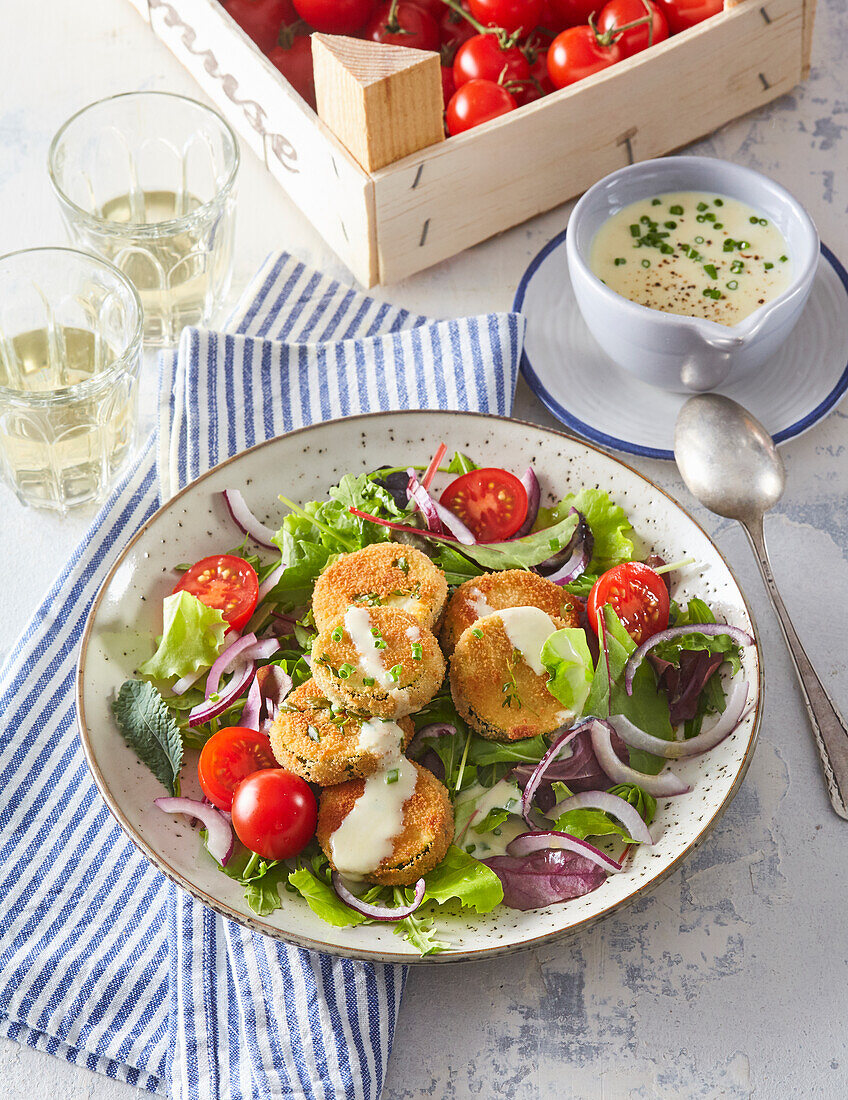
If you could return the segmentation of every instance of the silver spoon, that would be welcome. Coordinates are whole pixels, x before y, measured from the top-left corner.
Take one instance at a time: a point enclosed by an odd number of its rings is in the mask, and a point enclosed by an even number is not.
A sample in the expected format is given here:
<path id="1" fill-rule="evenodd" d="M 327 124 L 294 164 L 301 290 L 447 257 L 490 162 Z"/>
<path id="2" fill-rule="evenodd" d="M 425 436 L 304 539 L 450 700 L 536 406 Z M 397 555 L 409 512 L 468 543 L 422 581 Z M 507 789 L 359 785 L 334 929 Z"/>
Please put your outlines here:
<path id="1" fill-rule="evenodd" d="M 774 580 L 764 540 L 763 515 L 779 501 L 785 488 L 785 468 L 770 435 L 750 413 L 732 399 L 716 394 L 700 394 L 689 399 L 681 410 L 676 423 L 674 450 L 677 466 L 690 492 L 713 513 L 739 521 L 748 536 L 798 676 L 834 810 L 839 816 L 848 820 L 848 727 L 822 684 L 800 642 Z"/>

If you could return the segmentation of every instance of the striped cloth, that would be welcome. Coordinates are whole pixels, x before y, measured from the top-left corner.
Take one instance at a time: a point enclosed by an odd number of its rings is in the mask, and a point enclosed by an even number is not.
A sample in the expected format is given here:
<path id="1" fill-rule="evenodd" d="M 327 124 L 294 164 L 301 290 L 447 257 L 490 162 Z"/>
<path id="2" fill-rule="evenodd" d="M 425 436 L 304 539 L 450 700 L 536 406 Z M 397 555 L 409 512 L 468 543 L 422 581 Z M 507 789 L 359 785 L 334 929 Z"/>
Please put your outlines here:
<path id="1" fill-rule="evenodd" d="M 331 958 L 281 944 L 221 918 L 164 879 L 139 853 L 111 818 L 92 781 L 77 736 L 73 691 L 77 646 L 94 594 L 130 536 L 169 496 L 216 461 L 279 432 L 331 416 L 396 407 L 434 406 L 509 413 L 518 366 L 524 321 L 514 314 L 437 323 L 373 301 L 281 255 L 269 258 L 229 322 L 230 334 L 184 331 L 178 353 L 162 356 L 160 422 L 36 613 L 0 673 L 0 1031 L 18 1041 L 165 1096 L 188 1100 L 250 1100 L 268 1097 L 376 1100 L 382 1087 L 405 976 L 403 968 Z"/>

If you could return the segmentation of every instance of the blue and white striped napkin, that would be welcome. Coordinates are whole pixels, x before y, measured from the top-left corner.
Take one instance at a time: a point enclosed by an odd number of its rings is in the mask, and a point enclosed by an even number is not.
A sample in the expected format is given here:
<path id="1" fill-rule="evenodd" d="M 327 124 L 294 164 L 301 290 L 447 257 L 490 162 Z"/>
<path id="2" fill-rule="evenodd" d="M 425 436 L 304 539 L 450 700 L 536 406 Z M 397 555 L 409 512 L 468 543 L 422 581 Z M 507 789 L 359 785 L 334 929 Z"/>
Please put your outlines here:
<path id="1" fill-rule="evenodd" d="M 178 354 L 161 358 L 160 423 L 34 616 L 0 675 L 0 1032 L 72 1062 L 178 1100 L 253 1100 L 260 1097 L 376 1100 L 382 1087 L 405 976 L 403 968 L 337 959 L 282 945 L 214 914 L 162 877 L 141 855 L 112 819 L 87 769 L 75 727 L 74 680 L 78 645 L 93 596 L 127 540 L 164 500 L 212 464 L 274 434 L 331 416 L 402 407 L 443 407 L 509 413 L 518 368 L 524 324 L 519 315 L 492 315 L 439 324 L 367 298 L 280 254 L 267 261 L 229 322 L 230 334 L 184 331 Z"/>

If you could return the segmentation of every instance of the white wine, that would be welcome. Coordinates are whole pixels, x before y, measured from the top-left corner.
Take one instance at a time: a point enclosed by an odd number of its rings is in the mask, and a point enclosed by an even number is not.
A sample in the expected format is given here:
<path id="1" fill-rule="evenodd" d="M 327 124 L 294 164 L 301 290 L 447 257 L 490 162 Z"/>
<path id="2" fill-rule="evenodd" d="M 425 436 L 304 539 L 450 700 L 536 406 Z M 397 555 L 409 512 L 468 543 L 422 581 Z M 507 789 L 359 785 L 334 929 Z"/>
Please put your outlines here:
<path id="1" fill-rule="evenodd" d="M 105 203 L 99 212 L 101 218 L 124 228 L 98 239 L 98 251 L 117 265 L 133 282 L 141 297 L 145 319 L 145 339 L 157 343 L 174 342 L 185 325 L 202 323 L 226 291 L 232 256 L 232 221 L 221 209 L 205 207 L 194 195 L 166 190 L 139 191 L 114 197 Z M 128 241 L 127 226 L 133 235 Z"/>
<path id="2" fill-rule="evenodd" d="M 130 452 L 133 445 L 137 388 L 133 372 L 108 370 L 119 356 L 98 334 L 74 327 L 55 326 L 0 340 L 0 385 L 6 389 L 0 409 L 0 457 L 7 477 L 22 502 L 64 511 L 69 507 L 99 498 Z"/>

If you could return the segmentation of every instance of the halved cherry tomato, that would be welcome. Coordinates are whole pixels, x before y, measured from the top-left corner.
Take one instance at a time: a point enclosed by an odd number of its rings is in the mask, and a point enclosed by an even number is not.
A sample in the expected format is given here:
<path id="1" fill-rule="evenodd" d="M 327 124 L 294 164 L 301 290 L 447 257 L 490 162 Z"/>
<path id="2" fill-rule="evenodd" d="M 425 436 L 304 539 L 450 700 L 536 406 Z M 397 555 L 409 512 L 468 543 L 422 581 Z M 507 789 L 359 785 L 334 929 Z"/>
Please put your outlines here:
<path id="1" fill-rule="evenodd" d="M 631 27 L 614 39 L 623 57 L 629 57 L 668 38 L 669 34 L 668 22 L 657 4 L 649 0 L 609 0 L 602 9 L 597 21 L 598 30 L 603 34 L 645 18 L 645 23 Z"/>
<path id="2" fill-rule="evenodd" d="M 528 505 L 527 493 L 521 481 L 508 471 L 498 468 L 481 468 L 467 473 L 459 477 L 446 488 L 441 497 L 441 504 L 456 514 L 480 542 L 494 542 L 507 540 L 520 529 L 526 517 Z"/>
<path id="3" fill-rule="evenodd" d="M 189 569 L 172 591 L 187 591 L 209 607 L 219 609 L 228 623 L 236 630 L 240 630 L 250 618 L 258 602 L 258 578 L 253 568 L 244 559 L 231 555 L 215 555 L 200 560 Z"/>
<path id="4" fill-rule="evenodd" d="M 314 835 L 317 821 L 316 800 L 308 784 L 299 776 L 287 770 L 277 768 L 258 771 L 244 779 L 236 788 L 232 806 L 232 823 L 236 834 L 245 846 L 266 859 L 276 860 L 289 858 L 300 852 Z"/>
<path id="5" fill-rule="evenodd" d="M 639 644 L 668 626 L 669 616 L 669 595 L 663 578 L 648 566 L 638 562 L 629 562 L 613 567 L 597 579 L 590 593 L 587 606 L 587 615 L 590 626 L 597 634 L 598 628 L 597 614 L 606 604 L 610 604 L 634 641 Z"/>
<path id="6" fill-rule="evenodd" d="M 205 796 L 218 808 L 229 812 L 232 806 L 234 791 L 237 785 L 248 776 L 260 770 L 279 767 L 271 749 L 269 737 L 265 734 L 245 727 L 226 727 L 213 734 L 203 747 L 198 763 L 198 777 Z"/>

